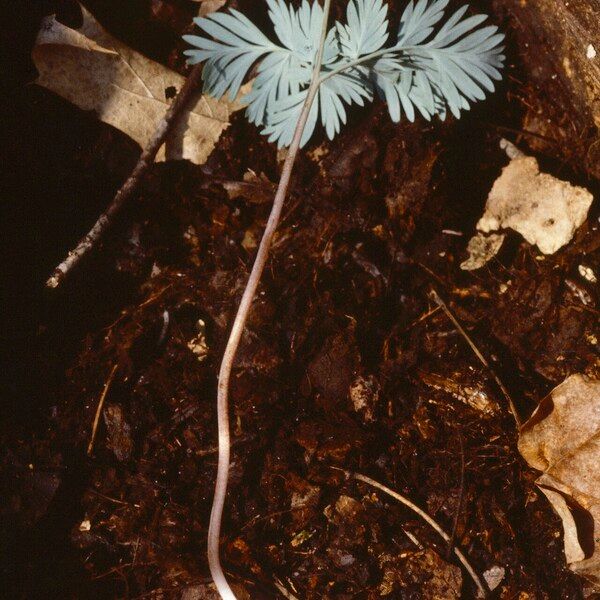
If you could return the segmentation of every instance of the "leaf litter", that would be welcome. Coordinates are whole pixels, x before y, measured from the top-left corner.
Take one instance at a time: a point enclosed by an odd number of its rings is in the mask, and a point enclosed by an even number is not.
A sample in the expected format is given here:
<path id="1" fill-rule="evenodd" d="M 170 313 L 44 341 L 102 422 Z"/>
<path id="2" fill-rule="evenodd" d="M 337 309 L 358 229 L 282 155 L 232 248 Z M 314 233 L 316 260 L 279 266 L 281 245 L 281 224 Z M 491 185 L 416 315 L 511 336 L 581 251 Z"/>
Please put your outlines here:
<path id="1" fill-rule="evenodd" d="M 553 254 L 570 242 L 576 231 L 585 221 L 594 198 L 588 190 L 571 184 L 546 173 L 541 172 L 536 158 L 523 155 L 511 143 L 507 152 L 512 159 L 494 183 L 487 200 L 485 211 L 476 226 L 478 232 L 470 241 L 467 248 L 470 257 L 461 264 L 462 270 L 477 270 L 498 254 L 506 237 L 505 230 L 511 229 L 521 234 L 526 241 L 537 246 L 543 254 Z"/>
<path id="2" fill-rule="evenodd" d="M 433 311 L 426 292 L 433 276 L 464 326 L 507 378 L 522 408 L 532 409 L 536 399 L 572 372 L 593 372 L 598 348 L 591 342 L 598 323 L 593 304 L 584 305 L 561 278 L 566 276 L 578 290 L 590 282 L 577 271 L 579 263 L 599 273 L 598 233 L 583 226 L 566 250 L 541 262 L 530 260 L 526 247 L 474 276 L 456 271 L 463 241 L 437 234 L 444 229 L 467 230 L 470 197 L 452 180 L 451 154 L 439 154 L 440 141 L 468 157 L 460 173 L 498 172 L 500 160 L 477 120 L 424 132 L 405 123 L 393 129 L 377 106 L 361 123 L 353 123 L 328 152 L 300 162 L 290 214 L 284 219 L 270 269 L 242 344 L 233 393 L 234 420 L 232 502 L 223 545 L 228 567 L 251 598 L 274 598 L 273 577 L 297 597 L 420 597 L 422 590 L 471 597 L 474 591 L 439 539 L 412 515 L 369 489 L 331 473 L 330 465 L 365 471 L 418 502 L 449 529 L 456 519 L 456 541 L 501 597 L 581 597 L 580 582 L 565 568 L 558 522 L 546 502 L 531 502 L 537 488 L 517 455 L 512 423 L 493 381 L 466 349 L 443 314 Z M 65 453 L 50 464 L 48 449 L 5 444 L 7 474 L 24 480 L 58 464 L 56 482 L 71 493 L 76 509 L 62 517 L 71 553 L 68 572 L 54 569 L 50 580 L 31 554 L 24 562 L 38 585 L 60 582 L 63 590 L 84 589 L 90 597 L 158 594 L 169 597 L 209 595 L 201 552 L 214 476 L 215 445 L 214 412 L 215 363 L 235 301 L 248 272 L 244 233 L 262 225 L 268 208 L 259 189 L 277 177 L 276 153 L 247 126 L 233 122 L 209 158 L 206 169 L 228 181 L 254 184 L 231 199 L 219 181 L 183 164 L 157 166 L 144 189 L 145 206 L 131 216 L 139 233 L 140 252 L 135 265 L 122 264 L 123 242 L 130 232 L 116 233 L 92 274 L 112 284 L 92 302 L 80 288 L 83 329 L 73 334 L 80 353 L 69 358 L 69 375 L 54 397 L 56 415 L 42 442 Z M 112 414 L 100 423 L 94 458 L 83 468 L 63 469 L 63 463 L 87 447 L 98 398 L 113 364 L 119 363 L 119 374 L 106 399 Z M 53 520 L 62 502 L 47 502 L 52 493 L 11 498 L 1 514 L 18 523 L 20 503 L 35 504 Z M 43 338 L 53 358 L 69 321 L 58 308 Z M 486 414 L 468 398 L 489 398 L 495 409 Z M 168 335 L 159 345 L 165 309 L 172 316 Z M 249 170 L 261 174 L 258 181 L 243 181 Z M 100 185 L 103 173 L 92 170 L 88 176 Z M 86 573 L 72 575 L 72 566 L 85 564 Z M 48 104 L 32 108 L 47 119 Z M 66 160 L 59 173 L 79 168 Z M 85 514 L 91 530 L 78 531 Z M 202 362 L 187 344 L 202 348 Z M 473 139 L 483 150 L 473 153 Z M 384 199 L 399 199 L 391 208 Z"/>
<path id="3" fill-rule="evenodd" d="M 82 5 L 83 23 L 79 29 L 73 29 L 59 22 L 55 15 L 47 17 L 42 24 L 32 55 L 39 76 L 36 83 L 60 95 L 83 109 L 96 111 L 101 120 L 123 131 L 143 147 L 147 145 L 173 98 L 184 83 L 183 76 L 133 50 L 108 33 Z M 223 131 L 228 127 L 232 113 L 242 107 L 226 99 L 218 100 L 199 94 L 197 98 L 176 125 L 168 141 L 158 153 L 156 161 L 187 159 L 197 164 L 205 162 Z"/>
<path id="4" fill-rule="evenodd" d="M 600 592 L 600 481 L 600 381 L 576 374 L 569 377 L 540 402 L 539 406 L 520 431 L 519 442 L 519 451 L 531 466 L 543 473 L 535 482 L 553 507 L 563 522 L 565 558 L 571 569 L 587 579 L 593 591 Z"/>

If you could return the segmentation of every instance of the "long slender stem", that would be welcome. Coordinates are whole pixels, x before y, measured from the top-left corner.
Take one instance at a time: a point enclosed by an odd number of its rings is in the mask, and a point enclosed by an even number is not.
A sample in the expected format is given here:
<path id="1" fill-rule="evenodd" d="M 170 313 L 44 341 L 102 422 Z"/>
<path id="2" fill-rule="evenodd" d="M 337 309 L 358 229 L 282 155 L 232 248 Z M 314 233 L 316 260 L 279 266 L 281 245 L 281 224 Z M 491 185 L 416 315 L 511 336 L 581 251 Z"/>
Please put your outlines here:
<path id="1" fill-rule="evenodd" d="M 320 74 L 331 0 L 324 0 L 323 21 L 320 41 L 315 60 L 313 73 L 307 96 L 300 115 L 290 147 L 283 166 L 281 176 L 267 224 L 261 240 L 257 254 L 233 324 L 223 357 L 219 373 L 217 404 L 218 428 L 218 468 L 208 533 L 208 559 L 210 571 L 218 591 L 223 600 L 235 600 L 235 596 L 228 583 L 221 566 L 219 548 L 221 525 L 229 474 L 230 452 L 230 434 L 228 408 L 228 393 L 232 367 L 248 315 L 267 260 L 272 239 L 278 225 L 304 129 L 320 84 Z"/>

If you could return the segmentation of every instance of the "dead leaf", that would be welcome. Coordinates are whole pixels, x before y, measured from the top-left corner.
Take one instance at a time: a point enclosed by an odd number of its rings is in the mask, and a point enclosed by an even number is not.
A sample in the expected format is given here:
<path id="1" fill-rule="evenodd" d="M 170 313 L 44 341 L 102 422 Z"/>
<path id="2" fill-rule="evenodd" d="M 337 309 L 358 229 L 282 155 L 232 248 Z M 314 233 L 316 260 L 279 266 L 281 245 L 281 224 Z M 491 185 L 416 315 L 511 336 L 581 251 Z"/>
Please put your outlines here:
<path id="1" fill-rule="evenodd" d="M 380 567 L 384 573 L 378 588 L 381 597 L 402 597 L 401 590 L 409 585 L 417 585 L 419 590 L 418 597 L 424 600 L 448 600 L 457 599 L 462 596 L 462 574 L 460 568 L 441 559 L 439 555 L 432 550 L 427 549 L 422 551 L 404 553 L 400 556 L 384 553 L 379 556 Z"/>
<path id="2" fill-rule="evenodd" d="M 483 576 L 490 590 L 490 591 L 494 591 L 500 584 L 504 578 L 506 573 L 505 568 L 495 565 L 489 569 L 483 572 Z"/>
<path id="3" fill-rule="evenodd" d="M 571 569 L 587 579 L 596 591 L 600 591 L 600 459 L 600 381 L 587 378 L 579 373 L 569 377 L 542 400 L 533 415 L 522 427 L 518 444 L 520 452 L 531 466 L 544 473 L 535 481 L 563 521 L 565 555 Z"/>
<path id="4" fill-rule="evenodd" d="M 213 583 L 209 584 L 202 584 L 192 585 L 183 589 L 180 596 L 180 600 L 221 600 L 221 597 L 217 590 L 215 585 Z M 236 598 L 240 600 L 250 600 L 250 596 L 247 590 L 243 588 L 238 582 L 232 582 L 231 586 L 233 589 Z"/>
<path id="5" fill-rule="evenodd" d="M 226 3 L 227 0 L 192 0 L 200 4 L 198 16 L 203 17 L 222 8 Z"/>
<path id="6" fill-rule="evenodd" d="M 585 220 L 593 199 L 592 194 L 587 190 L 556 178 L 548 174 L 540 172 L 537 160 L 533 157 L 519 156 L 510 161 L 494 184 L 487 201 L 484 215 L 477 224 L 477 230 L 487 233 L 509 228 L 519 232 L 529 243 L 537 245 L 543 254 L 552 254 L 569 242 L 577 229 Z"/>
<path id="7" fill-rule="evenodd" d="M 349 395 L 352 406 L 355 412 L 361 415 L 363 421 L 367 423 L 374 421 L 374 411 L 379 402 L 380 390 L 377 380 L 371 375 L 367 377 L 359 376 L 351 385 L 349 389 Z"/>
<path id="8" fill-rule="evenodd" d="M 131 427 L 125 419 L 122 407 L 117 404 L 113 404 L 106 407 L 104 413 L 104 421 L 108 432 L 107 447 L 111 449 L 120 462 L 129 460 L 133 449 L 133 441 L 131 433 Z"/>
<path id="9" fill-rule="evenodd" d="M 85 8 L 81 7 L 84 23 L 77 31 L 62 24 L 52 15 L 43 21 L 32 56 L 39 73 L 36 83 L 60 95 L 84 110 L 95 110 L 101 120 L 123 131 L 145 148 L 172 100 L 183 85 L 185 78 L 177 73 L 131 49 L 110 35 Z M 230 115 L 241 106 L 226 99 L 218 101 L 198 93 L 198 97 L 190 103 L 190 108 L 174 128 L 167 143 L 158 153 L 156 161 L 186 159 L 198 164 L 205 162 L 223 131 L 228 127 Z"/>
<path id="10" fill-rule="evenodd" d="M 544 173 L 540 173 L 537 159 L 526 156 L 508 141 L 502 139 L 501 146 L 512 160 L 495 182 L 488 198 L 484 214 L 477 224 L 478 233 L 469 242 L 467 249 L 469 256 L 461 265 L 462 270 L 476 270 L 485 265 L 500 249 L 505 238 L 503 233 L 492 233 L 506 229 L 513 229 L 522 235 L 529 243 L 537 245 L 543 254 L 552 254 L 568 243 L 585 220 L 593 199 L 592 194 L 584 188 L 575 186 Z"/>
<path id="11" fill-rule="evenodd" d="M 197 328 L 198 334 L 193 339 L 189 341 L 187 345 L 197 358 L 199 362 L 203 362 L 208 357 L 209 349 L 206 337 L 206 324 L 201 318 L 197 322 Z"/>
<path id="12" fill-rule="evenodd" d="M 479 233 L 469 240 L 467 248 L 469 256 L 466 260 L 462 262 L 460 266 L 462 270 L 467 270 L 469 271 L 478 269 L 482 267 L 498 253 L 505 239 L 505 234 L 493 234 L 486 235 Z"/>
<path id="13" fill-rule="evenodd" d="M 272 202 L 277 187 L 272 183 L 264 173 L 257 175 L 253 170 L 248 170 L 243 177 L 243 181 L 226 181 L 221 184 L 228 195 L 229 199 L 243 198 L 254 204 L 262 204 Z"/>

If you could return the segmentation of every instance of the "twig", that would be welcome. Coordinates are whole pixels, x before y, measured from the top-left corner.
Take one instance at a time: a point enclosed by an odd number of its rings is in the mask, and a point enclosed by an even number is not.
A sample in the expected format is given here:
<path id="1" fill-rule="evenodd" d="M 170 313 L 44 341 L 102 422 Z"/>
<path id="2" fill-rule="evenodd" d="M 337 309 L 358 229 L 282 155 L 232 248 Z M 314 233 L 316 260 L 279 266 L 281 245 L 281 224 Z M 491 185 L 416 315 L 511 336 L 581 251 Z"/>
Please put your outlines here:
<path id="1" fill-rule="evenodd" d="M 219 449 L 217 474 L 208 532 L 208 559 L 210 571 L 218 591 L 223 600 L 235 600 L 235 596 L 229 585 L 221 567 L 219 549 L 221 525 L 229 474 L 230 450 L 230 433 L 228 409 L 228 396 L 229 384 L 233 363 L 257 288 L 268 257 L 271 242 L 280 219 L 282 210 L 302 136 L 312 105 L 317 93 L 331 0 L 324 0 L 323 21 L 320 40 L 308 93 L 298 120 L 293 138 L 283 166 L 280 179 L 266 227 L 262 237 L 250 275 L 242 296 L 224 353 L 219 373 L 217 401 L 218 431 L 218 443 Z"/>
<path id="2" fill-rule="evenodd" d="M 522 422 L 515 405 L 508 391 L 495 371 L 490 364 L 477 347 L 445 303 L 437 293 L 433 286 L 431 289 L 431 295 L 433 299 L 442 309 L 448 318 L 453 324 L 456 329 L 469 345 L 473 352 L 480 361 L 487 369 L 492 376 L 499 387 L 508 403 L 516 423 L 520 429 Z"/>
<path id="3" fill-rule="evenodd" d="M 412 322 L 404 328 L 403 333 L 414 327 L 424 321 L 428 319 L 439 311 L 442 307 L 436 306 L 436 307 L 428 311 Z"/>
<path id="4" fill-rule="evenodd" d="M 286 589 L 282 583 L 277 579 L 274 579 L 274 585 L 281 594 L 282 596 L 288 600 L 298 600 L 298 598 Z"/>
<path id="5" fill-rule="evenodd" d="M 106 500 L 110 502 L 125 506 L 133 506 L 139 509 L 140 505 L 132 504 L 128 502 L 113 498 L 102 493 L 92 488 L 88 488 L 85 492 L 90 493 Z"/>
<path id="6" fill-rule="evenodd" d="M 456 509 L 451 535 L 447 550 L 447 558 L 450 558 L 455 542 L 459 519 L 462 508 L 464 498 L 465 480 L 465 466 L 464 445 L 461 431 L 459 429 L 458 436 L 460 445 L 461 457 L 460 485 L 460 489 L 457 508 Z"/>
<path id="7" fill-rule="evenodd" d="M 106 381 L 101 394 L 96 411 L 93 423 L 91 436 L 86 455 L 91 456 L 93 450 L 99 422 L 105 400 L 118 368 L 118 364 L 114 364 L 107 380 Z"/>
<path id="8" fill-rule="evenodd" d="M 197 90 L 201 79 L 202 69 L 200 65 L 196 65 L 190 72 L 177 96 L 158 125 L 151 140 L 142 153 L 133 171 L 116 194 L 107 209 L 98 219 L 90 231 L 81 239 L 77 245 L 57 267 L 47 281 L 46 286 L 50 288 L 57 288 L 62 282 L 87 253 L 91 251 L 105 233 L 112 225 L 125 203 L 131 198 L 138 188 L 146 173 L 153 163 L 157 153 L 175 123 L 193 94 Z"/>
<path id="9" fill-rule="evenodd" d="M 330 467 L 345 473 L 346 477 L 355 479 L 378 489 L 406 506 L 418 515 L 430 525 L 445 541 L 449 543 L 451 539 L 450 537 L 433 518 L 410 500 L 404 496 L 371 478 L 361 474 L 348 471 L 335 467 Z M 477 587 L 480 593 L 486 598 L 488 591 L 486 586 L 476 572 L 460 549 L 455 546 L 454 552 Z"/>

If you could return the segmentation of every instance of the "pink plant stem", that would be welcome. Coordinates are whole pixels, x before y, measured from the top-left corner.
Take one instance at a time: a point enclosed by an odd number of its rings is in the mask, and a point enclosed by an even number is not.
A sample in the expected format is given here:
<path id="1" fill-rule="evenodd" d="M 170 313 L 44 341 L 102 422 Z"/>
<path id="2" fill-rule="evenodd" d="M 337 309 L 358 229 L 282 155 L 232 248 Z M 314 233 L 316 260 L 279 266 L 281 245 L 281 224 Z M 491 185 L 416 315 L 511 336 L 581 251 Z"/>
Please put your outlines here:
<path id="1" fill-rule="evenodd" d="M 218 468 L 208 533 L 208 559 L 210 571 L 218 591 L 223 600 L 237 600 L 228 583 L 221 566 L 219 549 L 222 518 L 229 476 L 230 450 L 230 433 L 228 407 L 228 397 L 230 378 L 233 364 L 240 341 L 269 253 L 270 246 L 281 216 L 283 205 L 307 120 L 318 90 L 323 51 L 331 0 L 325 0 L 321 38 L 315 61 L 315 65 L 307 96 L 301 112 L 289 150 L 283 165 L 280 179 L 266 227 L 262 237 L 256 257 L 233 324 L 223 357 L 219 373 L 217 404 L 218 428 Z"/>

